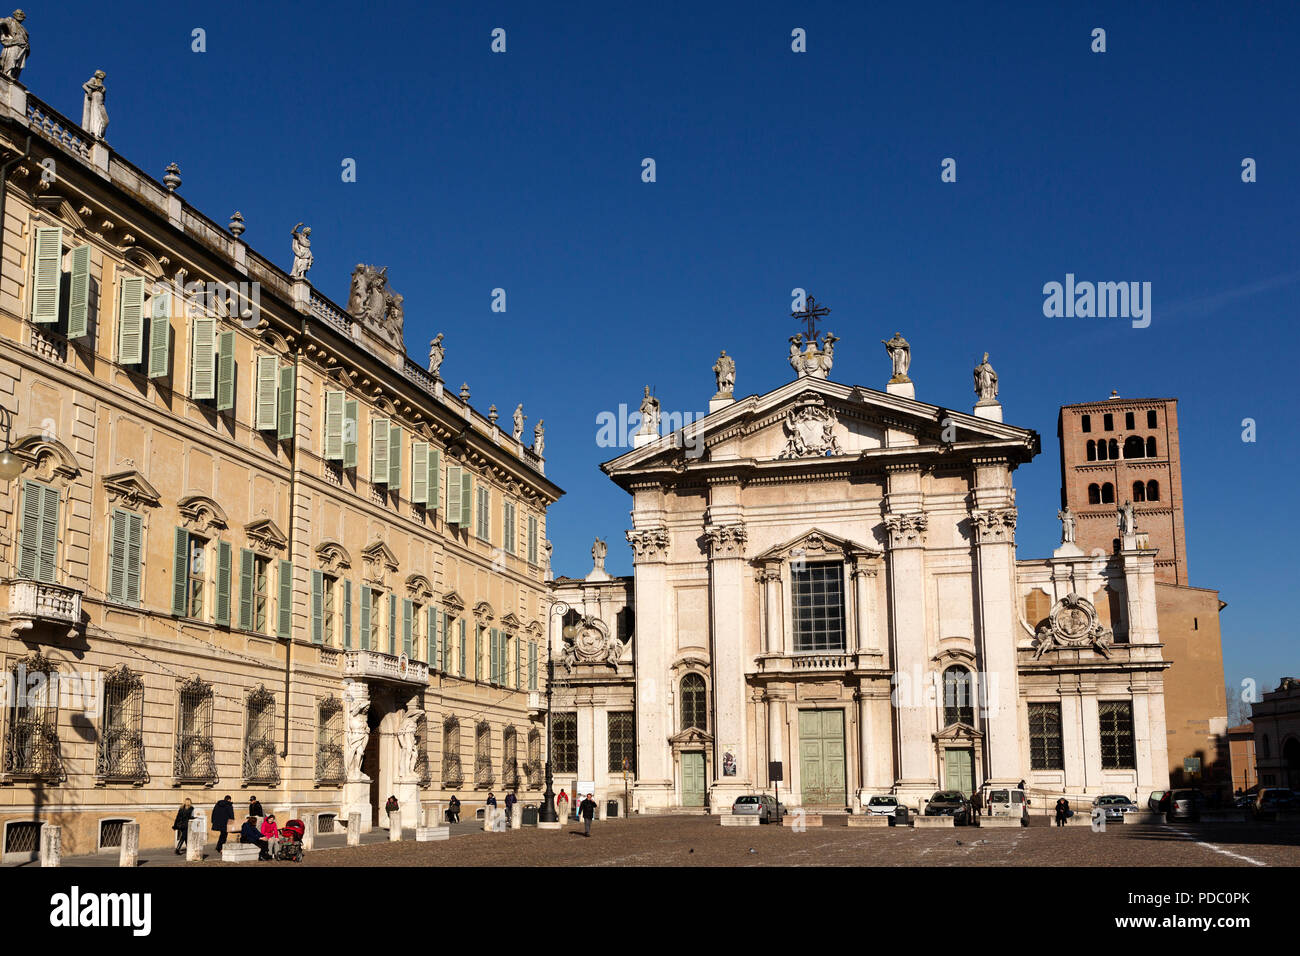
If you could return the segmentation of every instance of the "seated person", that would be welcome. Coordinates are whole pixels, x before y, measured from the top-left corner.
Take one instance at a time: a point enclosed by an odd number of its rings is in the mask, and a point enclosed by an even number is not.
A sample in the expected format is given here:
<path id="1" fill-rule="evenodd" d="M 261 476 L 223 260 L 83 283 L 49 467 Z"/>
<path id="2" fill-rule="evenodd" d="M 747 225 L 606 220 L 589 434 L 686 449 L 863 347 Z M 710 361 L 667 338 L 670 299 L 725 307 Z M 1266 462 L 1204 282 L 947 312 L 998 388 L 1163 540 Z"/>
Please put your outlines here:
<path id="1" fill-rule="evenodd" d="M 268 850 L 268 841 L 261 836 L 254 817 L 249 816 L 241 828 L 239 841 L 243 844 L 256 844 L 259 848 L 259 860 L 271 860 Z"/>
<path id="2" fill-rule="evenodd" d="M 261 835 L 267 840 L 268 848 L 268 852 L 272 858 L 275 858 L 282 840 L 278 826 L 276 822 L 274 814 L 269 814 L 264 818 L 261 829 Z"/>

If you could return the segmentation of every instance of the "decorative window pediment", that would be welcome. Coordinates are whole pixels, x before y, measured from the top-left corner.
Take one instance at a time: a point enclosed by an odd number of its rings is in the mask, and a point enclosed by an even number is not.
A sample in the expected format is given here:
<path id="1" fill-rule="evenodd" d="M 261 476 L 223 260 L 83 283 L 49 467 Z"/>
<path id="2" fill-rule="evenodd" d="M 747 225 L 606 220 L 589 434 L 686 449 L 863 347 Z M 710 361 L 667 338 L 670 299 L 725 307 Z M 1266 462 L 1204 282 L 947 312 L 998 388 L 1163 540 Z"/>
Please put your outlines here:
<path id="1" fill-rule="evenodd" d="M 949 725 L 932 736 L 937 743 L 970 743 L 979 741 L 983 739 L 983 733 L 968 724 L 959 722 Z"/>
<path id="2" fill-rule="evenodd" d="M 322 570 L 328 573 L 335 573 L 352 568 L 352 562 L 349 552 L 338 542 L 331 540 L 325 540 L 315 550 L 317 560 Z"/>
<path id="3" fill-rule="evenodd" d="M 976 656 L 973 650 L 967 646 L 969 642 L 964 638 L 946 638 L 941 640 L 939 649 L 930 659 L 942 670 L 951 665 L 960 665 L 974 668 L 976 661 Z"/>
<path id="4" fill-rule="evenodd" d="M 697 727 L 690 727 L 670 737 L 669 742 L 672 748 L 676 750 L 704 746 L 710 746 L 713 742 L 713 736 L 706 731 Z"/>
<path id="5" fill-rule="evenodd" d="M 132 469 L 105 476 L 102 480 L 111 502 L 134 510 L 142 505 L 156 506 L 160 505 L 160 495 L 151 483 L 137 470 Z"/>
<path id="6" fill-rule="evenodd" d="M 688 655 L 680 658 L 673 662 L 670 669 L 674 674 L 682 671 L 695 670 L 706 671 L 709 666 L 709 662 L 706 657 L 697 655 Z"/>
<path id="7" fill-rule="evenodd" d="M 418 603 L 425 603 L 433 596 L 433 587 L 427 577 L 421 574 L 411 574 L 406 580 L 406 589 L 410 598 Z"/>
<path id="8" fill-rule="evenodd" d="M 283 549 L 287 546 L 288 540 L 286 536 L 270 518 L 257 520 L 247 525 L 245 529 L 251 546 L 254 550 L 264 554 Z"/>
<path id="9" fill-rule="evenodd" d="M 127 261 L 147 275 L 151 280 L 158 281 L 167 278 L 163 264 L 152 252 L 139 246 L 133 246 L 124 250 L 122 254 Z"/>
<path id="10" fill-rule="evenodd" d="M 795 538 L 771 548 L 752 559 L 756 563 L 801 559 L 805 561 L 840 560 L 851 558 L 881 556 L 882 552 L 877 548 L 835 535 L 818 528 L 813 528 Z"/>
<path id="11" fill-rule="evenodd" d="M 388 573 L 397 573 L 399 566 L 396 556 L 383 541 L 375 541 L 364 549 L 362 553 L 364 565 L 363 575 L 366 580 L 384 586 Z"/>
<path id="12" fill-rule="evenodd" d="M 68 448 L 56 438 L 39 432 L 23 437 L 12 445 L 12 450 L 24 463 L 24 473 L 31 471 L 31 477 L 49 484 L 59 479 L 65 482 L 73 480 L 80 472 L 74 456 Z"/>
<path id="13" fill-rule="evenodd" d="M 473 607 L 473 614 L 483 622 L 490 622 L 494 616 L 494 612 L 492 607 L 487 601 L 481 601 Z"/>
<path id="14" fill-rule="evenodd" d="M 452 590 L 445 593 L 442 599 L 442 603 L 452 617 L 457 617 L 466 605 L 463 600 L 456 591 Z"/>
<path id="15" fill-rule="evenodd" d="M 515 631 L 520 629 L 522 625 L 521 619 L 512 611 L 504 615 L 501 619 L 502 626 L 509 630 Z"/>
<path id="16" fill-rule="evenodd" d="M 225 529 L 228 525 L 228 517 L 224 509 L 212 498 L 202 495 L 190 495 L 178 501 L 178 509 L 182 518 L 182 524 L 187 528 L 204 534 L 214 528 Z"/>

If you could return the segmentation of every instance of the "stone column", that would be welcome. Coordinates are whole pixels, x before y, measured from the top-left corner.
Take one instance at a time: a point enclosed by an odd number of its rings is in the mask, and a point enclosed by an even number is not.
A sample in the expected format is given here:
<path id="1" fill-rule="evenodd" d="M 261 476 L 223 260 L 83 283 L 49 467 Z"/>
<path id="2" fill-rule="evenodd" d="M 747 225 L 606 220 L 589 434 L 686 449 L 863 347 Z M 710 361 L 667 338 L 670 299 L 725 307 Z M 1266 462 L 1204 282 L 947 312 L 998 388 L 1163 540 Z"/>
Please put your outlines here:
<path id="1" fill-rule="evenodd" d="M 517 830 L 523 827 L 523 803 L 517 802 L 512 806 L 511 813 L 511 828 Z"/>
<path id="2" fill-rule="evenodd" d="M 864 796 L 868 796 L 871 792 L 875 781 L 873 760 L 872 719 L 872 699 L 860 690 L 856 695 L 859 711 L 858 715 L 859 729 L 859 756 L 861 772 L 859 783 L 860 806 Z"/>
<path id="3" fill-rule="evenodd" d="M 714 775 L 711 804 L 716 809 L 730 806 L 736 797 L 751 790 L 755 774 L 744 745 L 746 739 L 745 714 L 746 675 L 744 594 L 747 567 L 744 558 L 747 535 L 743 522 L 735 521 L 727 524 L 716 523 L 707 529 L 710 548 L 710 592 L 712 684 L 714 708 Z M 735 761 L 735 775 L 726 776 L 726 757 L 729 752 Z M 716 495 L 717 487 L 710 490 Z"/>
<path id="4" fill-rule="evenodd" d="M 784 731 L 785 720 L 784 713 L 785 704 L 783 696 L 769 691 L 766 697 L 768 722 L 768 761 L 781 761 L 783 765 L 783 784 L 790 779 L 788 765 L 789 761 L 785 758 Z M 773 782 L 769 779 L 769 785 Z"/>
<path id="5" fill-rule="evenodd" d="M 140 835 L 140 823 L 125 823 L 122 827 L 119 861 L 119 867 L 135 868 L 138 864 Z"/>
<path id="6" fill-rule="evenodd" d="M 358 832 L 370 830 L 373 810 L 370 803 L 370 779 L 361 771 L 359 759 L 355 766 L 345 767 L 347 777 L 343 790 L 343 797 L 340 816 L 351 820 L 354 813 L 358 819 Z M 352 745 L 352 736 L 360 732 L 353 729 L 349 714 L 354 706 L 365 705 L 357 719 L 356 727 L 365 726 L 370 701 L 369 686 L 363 681 L 358 680 L 346 684 L 343 696 L 345 731 L 345 760 Z M 364 752 L 370 731 L 366 726 L 363 739 L 359 738 L 360 749 Z M 352 831 L 350 826 L 348 835 L 351 840 Z"/>
<path id="7" fill-rule="evenodd" d="M 361 813 L 355 811 L 348 814 L 346 840 L 348 846 L 358 846 L 360 843 L 361 831 Z"/>
<path id="8" fill-rule="evenodd" d="M 387 813 L 389 832 L 389 838 L 390 842 L 396 842 L 402 840 L 402 825 L 401 810 L 396 811 L 390 811 Z"/>
<path id="9" fill-rule="evenodd" d="M 763 649 L 766 654 L 779 655 L 784 653 L 783 624 L 783 611 L 781 598 L 782 577 L 779 565 L 770 565 L 762 570 L 760 577 L 764 585 L 764 610 L 765 620 Z"/>
<path id="10" fill-rule="evenodd" d="M 302 818 L 304 826 L 304 831 L 302 839 L 302 843 L 304 851 L 309 851 L 314 849 L 314 842 L 317 830 L 317 826 L 318 814 L 314 812 L 304 813 Z"/>
<path id="11" fill-rule="evenodd" d="M 859 556 L 854 559 L 854 564 L 852 573 L 854 585 L 856 633 L 856 651 L 861 652 L 873 652 L 879 650 L 877 637 L 873 624 L 871 594 L 872 586 L 877 574 L 877 569 L 867 565 L 867 557 Z"/>
<path id="12" fill-rule="evenodd" d="M 194 818 L 189 821 L 187 844 L 186 860 L 190 862 L 198 862 L 203 859 L 206 837 L 206 821 L 202 818 Z"/>
<path id="13" fill-rule="evenodd" d="M 61 867 L 61 826 L 57 825 L 46 824 L 41 827 L 40 834 L 40 867 Z"/>
<path id="14" fill-rule="evenodd" d="M 675 803 L 672 756 L 667 740 L 673 733 L 669 664 L 676 647 L 672 632 L 673 610 L 670 604 L 674 595 L 666 580 L 670 536 L 666 528 L 657 523 L 659 502 L 656 489 L 634 492 L 634 512 L 648 512 L 647 524 L 626 533 L 634 551 L 634 569 L 637 642 L 636 652 L 637 692 L 635 696 L 637 755 L 637 777 L 635 785 L 638 806 L 649 808 L 667 807 Z"/>

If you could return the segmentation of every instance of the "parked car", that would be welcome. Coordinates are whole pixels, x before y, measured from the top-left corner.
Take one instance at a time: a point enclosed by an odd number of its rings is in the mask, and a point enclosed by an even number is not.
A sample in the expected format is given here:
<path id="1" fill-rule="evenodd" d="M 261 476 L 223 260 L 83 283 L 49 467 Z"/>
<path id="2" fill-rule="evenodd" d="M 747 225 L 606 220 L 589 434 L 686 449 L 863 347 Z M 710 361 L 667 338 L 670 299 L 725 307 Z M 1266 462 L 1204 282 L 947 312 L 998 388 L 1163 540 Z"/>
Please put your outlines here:
<path id="1" fill-rule="evenodd" d="M 984 814 L 989 817 L 1004 817 L 1019 818 L 1024 826 L 1028 825 L 1028 801 L 1024 791 L 1018 788 L 1004 788 L 999 787 L 984 790 Z"/>
<path id="2" fill-rule="evenodd" d="M 872 795 L 867 802 L 864 812 L 868 814 L 894 816 L 899 805 L 898 799 L 890 795 Z"/>
<path id="3" fill-rule="evenodd" d="M 1259 813 L 1268 813 L 1280 810 L 1287 810 L 1295 808 L 1297 804 L 1297 798 L 1294 792 L 1285 788 L 1262 788 L 1257 795 L 1254 810 Z"/>
<path id="4" fill-rule="evenodd" d="M 1162 803 L 1169 791 L 1163 790 L 1151 792 L 1147 802 L 1149 810 L 1153 813 L 1158 813 L 1163 812 Z"/>
<path id="5" fill-rule="evenodd" d="M 1166 816 L 1167 823 L 1178 820 L 1198 821 L 1200 817 L 1201 808 L 1203 803 L 1202 796 L 1199 791 L 1191 789 L 1171 790 L 1161 802 L 1161 807 Z"/>
<path id="6" fill-rule="evenodd" d="M 773 796 L 766 794 L 744 795 L 737 798 L 734 803 L 732 809 L 732 815 L 757 815 L 761 823 L 765 823 L 779 821 L 785 812 L 784 806 L 778 803 Z"/>
<path id="7" fill-rule="evenodd" d="M 954 816 L 954 825 L 965 825 L 971 822 L 972 817 L 971 806 L 963 793 L 959 791 L 936 791 L 927 803 L 924 812 L 924 816 L 938 816 L 945 815 Z"/>
<path id="8" fill-rule="evenodd" d="M 1097 796 L 1092 803 L 1093 808 L 1103 808 L 1106 821 L 1122 821 L 1127 814 L 1139 812 L 1139 808 L 1129 797 L 1122 795 L 1110 794 Z"/>

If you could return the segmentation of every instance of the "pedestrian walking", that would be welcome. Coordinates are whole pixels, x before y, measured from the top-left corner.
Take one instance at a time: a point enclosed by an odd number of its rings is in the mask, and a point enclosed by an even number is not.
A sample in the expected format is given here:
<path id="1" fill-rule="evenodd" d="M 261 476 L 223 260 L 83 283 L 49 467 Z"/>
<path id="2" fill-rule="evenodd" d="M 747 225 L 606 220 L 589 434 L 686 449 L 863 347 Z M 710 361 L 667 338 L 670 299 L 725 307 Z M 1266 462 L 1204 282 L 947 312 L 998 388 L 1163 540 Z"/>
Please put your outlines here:
<path id="1" fill-rule="evenodd" d="M 188 828 L 194 814 L 194 808 L 190 799 L 185 798 L 174 820 L 173 829 L 176 833 L 176 840 L 175 853 L 179 855 L 185 852 L 187 846 Z"/>
<path id="2" fill-rule="evenodd" d="M 511 826 L 513 826 L 513 808 L 517 801 L 517 796 L 513 790 L 505 796 L 505 808 L 506 814 Z"/>
<path id="3" fill-rule="evenodd" d="M 448 808 L 446 812 L 447 816 L 448 823 L 458 823 L 460 815 L 460 802 L 454 794 L 449 801 Z"/>
<path id="4" fill-rule="evenodd" d="M 578 811 L 584 822 L 584 836 L 589 837 L 590 835 L 591 824 L 597 808 L 592 795 L 589 793 L 579 806 Z"/>
<path id="5" fill-rule="evenodd" d="M 249 815 L 261 818 L 265 816 L 263 808 L 256 796 L 250 796 Z"/>
<path id="6" fill-rule="evenodd" d="M 212 821 L 211 826 L 213 831 L 219 834 L 216 845 L 216 851 L 219 855 L 226 841 L 229 824 L 235 819 L 235 815 L 231 795 L 226 795 L 223 799 L 218 801 L 214 806 L 212 813 Z"/>
<path id="7" fill-rule="evenodd" d="M 1072 815 L 1070 809 L 1068 800 L 1063 796 L 1057 800 L 1055 808 L 1055 819 L 1057 827 L 1062 827 L 1066 825 L 1067 818 Z"/>

